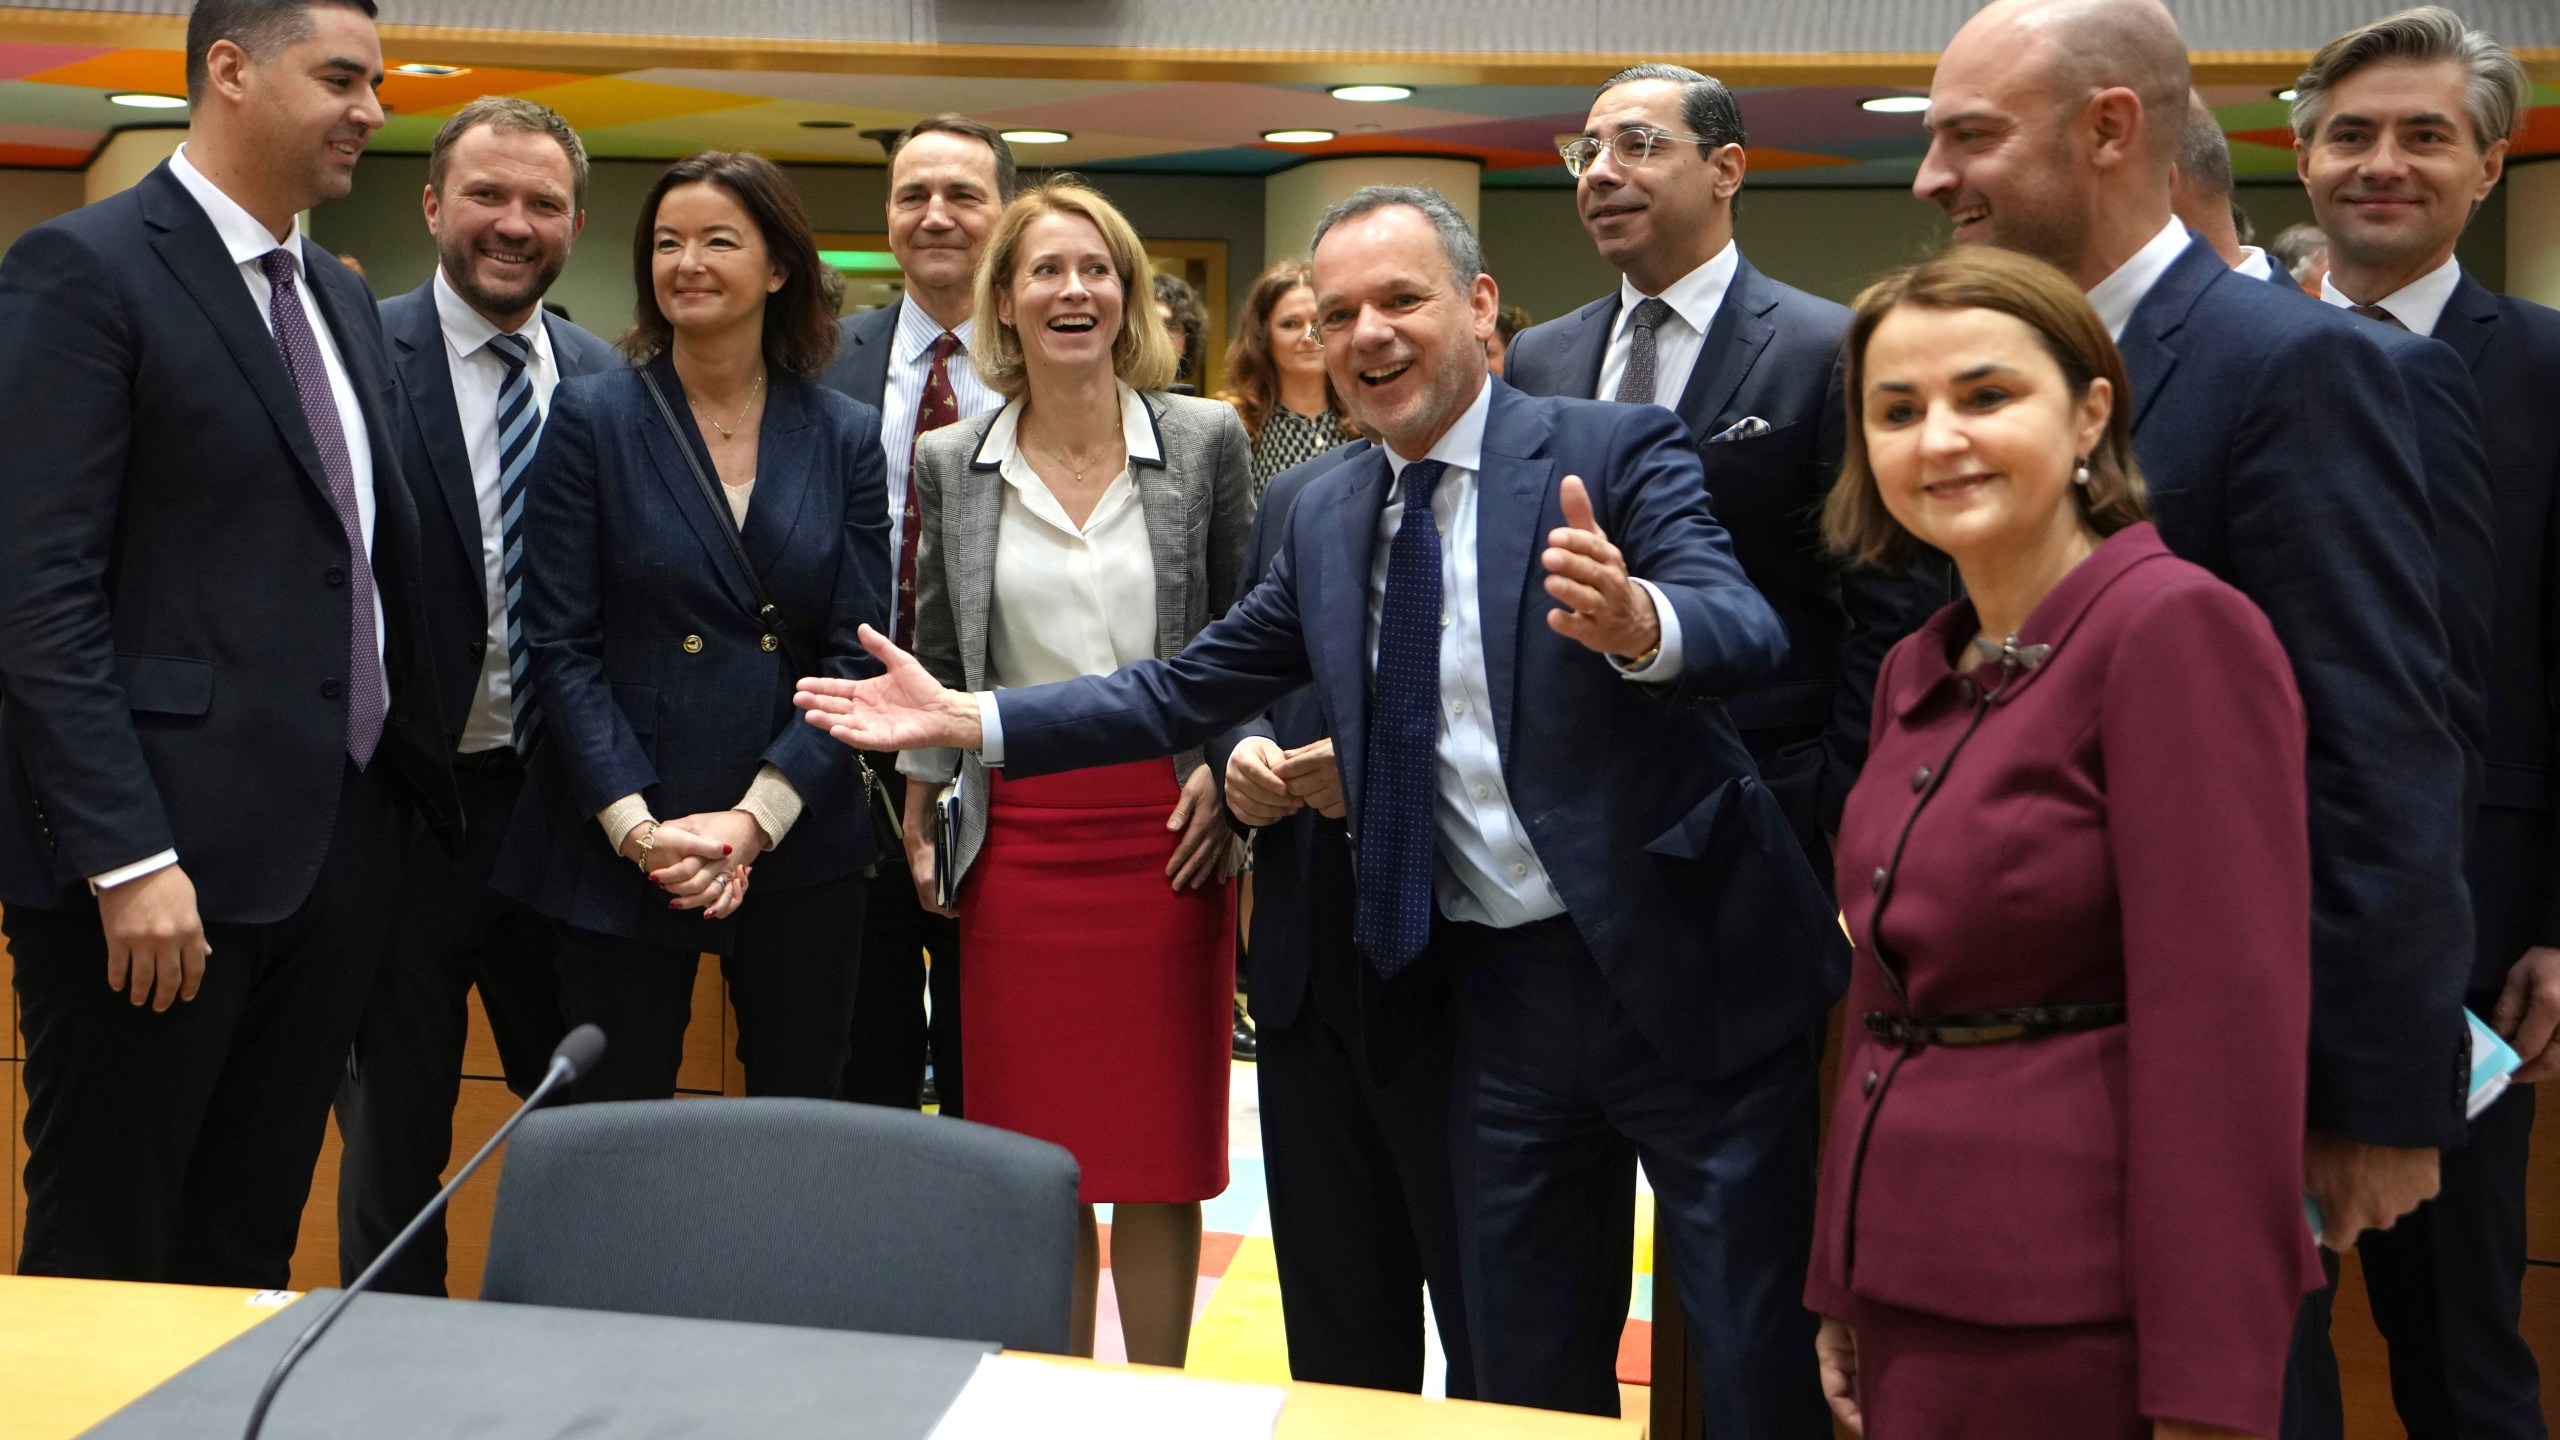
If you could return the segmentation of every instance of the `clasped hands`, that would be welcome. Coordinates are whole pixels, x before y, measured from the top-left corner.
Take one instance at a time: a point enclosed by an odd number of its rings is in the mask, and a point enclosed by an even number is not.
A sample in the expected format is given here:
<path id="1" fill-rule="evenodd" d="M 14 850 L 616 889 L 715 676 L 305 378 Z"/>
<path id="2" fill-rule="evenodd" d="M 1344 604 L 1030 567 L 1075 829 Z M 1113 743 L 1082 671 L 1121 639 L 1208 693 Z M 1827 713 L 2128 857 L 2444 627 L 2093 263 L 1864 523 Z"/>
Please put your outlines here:
<path id="1" fill-rule="evenodd" d="M 661 822 L 641 822 L 625 835 L 618 851 L 625 858 L 641 864 L 643 837 L 648 839 L 644 869 L 651 883 L 669 894 L 670 910 L 701 909 L 707 919 L 727 918 L 744 902 L 751 879 L 752 862 L 767 847 L 763 830 L 751 816 L 740 810 L 701 813 Z"/>
<path id="2" fill-rule="evenodd" d="M 1303 808 L 1312 807 L 1327 818 L 1342 819 L 1346 808 L 1340 774 L 1331 737 L 1288 750 L 1270 739 L 1256 734 L 1243 740 L 1231 754 L 1224 773 L 1228 811 L 1247 826 L 1259 829 L 1277 823 Z"/>

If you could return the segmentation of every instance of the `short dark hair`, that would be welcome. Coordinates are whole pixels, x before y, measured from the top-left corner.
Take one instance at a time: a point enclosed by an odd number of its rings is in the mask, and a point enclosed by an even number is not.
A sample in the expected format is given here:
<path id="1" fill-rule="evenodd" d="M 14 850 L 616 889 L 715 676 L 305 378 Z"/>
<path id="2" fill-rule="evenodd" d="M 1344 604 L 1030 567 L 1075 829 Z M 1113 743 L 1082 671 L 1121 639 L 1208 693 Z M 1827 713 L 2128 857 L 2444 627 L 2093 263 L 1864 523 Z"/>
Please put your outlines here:
<path id="1" fill-rule="evenodd" d="M 893 171 L 897 156 L 906 145 L 919 136 L 931 133 L 946 133 L 977 140 L 989 148 L 995 159 L 998 205 L 1010 204 L 1018 189 L 1017 166 L 1009 145 L 997 129 L 961 114 L 947 112 L 918 121 L 889 141 L 884 148 L 890 166 Z"/>
<path id="2" fill-rule="evenodd" d="M 817 378 L 833 355 L 838 337 L 836 305 L 829 300 L 824 270 L 805 210 L 793 184 L 774 163 L 751 153 L 702 151 L 676 162 L 654 184 L 638 212 L 633 248 L 636 299 L 634 323 L 619 344 L 635 362 L 645 362 L 663 352 L 672 341 L 672 327 L 657 303 L 654 286 L 655 220 L 666 193 L 685 184 L 714 184 L 737 200 L 757 227 L 772 259 L 784 272 L 783 285 L 767 299 L 761 345 L 768 367 L 808 379 Z"/>
<path id="3" fill-rule="evenodd" d="M 1593 93 L 1595 98 L 1618 86 L 1646 81 L 1666 81 L 1682 85 L 1682 122 L 1688 131 L 1709 142 L 1701 147 L 1702 155 L 1725 144 L 1746 144 L 1744 122 L 1733 94 L 1723 83 L 1701 72 L 1668 63 L 1645 63 L 1625 68 L 1610 77 Z"/>
<path id="4" fill-rule="evenodd" d="M 1535 322 L 1525 307 L 1513 304 L 1501 306 L 1496 313 L 1495 327 L 1497 334 L 1506 345 L 1520 332 L 1533 326 Z"/>
<path id="5" fill-rule="evenodd" d="M 370 20 L 378 17 L 374 0 L 197 0 L 189 16 L 185 41 L 185 74 L 188 100 L 199 101 L 206 81 L 209 50 L 215 42 L 229 39 L 255 59 L 264 60 L 313 33 L 309 11 L 325 4 L 357 10 Z"/>
<path id="6" fill-rule="evenodd" d="M 590 174 L 589 160 L 580 138 L 562 115 L 541 103 L 515 96 L 485 95 L 466 104 L 442 125 L 433 140 L 428 163 L 428 185 L 440 194 L 451 150 L 470 130 L 484 125 L 501 133 L 538 134 L 552 138 L 566 154 L 572 170 L 574 205 L 582 211 Z"/>
<path id="7" fill-rule="evenodd" d="M 1169 307 L 1174 327 L 1185 337 L 1175 379 L 1183 381 L 1196 381 L 1202 370 L 1203 357 L 1201 351 L 1207 319 L 1205 308 L 1198 293 L 1182 277 L 1163 272 L 1154 272 L 1150 284 L 1152 301 Z"/>

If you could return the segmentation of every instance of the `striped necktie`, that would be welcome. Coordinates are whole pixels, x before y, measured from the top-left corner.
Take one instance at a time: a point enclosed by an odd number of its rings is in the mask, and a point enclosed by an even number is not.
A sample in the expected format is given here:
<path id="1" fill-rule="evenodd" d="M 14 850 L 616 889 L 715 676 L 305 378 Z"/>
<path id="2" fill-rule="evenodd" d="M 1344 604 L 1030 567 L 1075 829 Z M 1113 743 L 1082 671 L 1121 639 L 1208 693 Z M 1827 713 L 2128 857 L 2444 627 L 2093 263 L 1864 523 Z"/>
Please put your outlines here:
<path id="1" fill-rule="evenodd" d="M 534 401 L 534 385 L 528 368 L 533 342 L 521 333 L 499 333 L 486 345 L 507 369 L 497 398 L 502 564 L 510 690 L 514 711 L 513 740 L 518 756 L 528 756 L 538 729 L 539 709 L 529 687 L 529 656 L 521 617 L 524 565 L 523 523 L 526 479 L 537 447 L 543 416 Z"/>

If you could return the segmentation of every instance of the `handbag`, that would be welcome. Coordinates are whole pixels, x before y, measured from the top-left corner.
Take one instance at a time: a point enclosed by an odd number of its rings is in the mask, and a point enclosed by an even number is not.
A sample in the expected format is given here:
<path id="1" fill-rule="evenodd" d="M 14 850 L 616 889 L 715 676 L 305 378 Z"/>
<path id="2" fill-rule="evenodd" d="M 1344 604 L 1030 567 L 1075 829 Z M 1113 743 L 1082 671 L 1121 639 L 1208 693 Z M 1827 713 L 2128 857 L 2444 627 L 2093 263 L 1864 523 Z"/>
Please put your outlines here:
<path id="1" fill-rule="evenodd" d="M 767 633 L 775 638 L 795 675 L 818 674 L 792 636 L 785 617 L 770 597 L 746 555 L 733 512 L 689 443 L 668 399 L 648 368 L 636 368 L 681 454 L 706 505 L 710 508 L 739 572 L 746 578 L 756 608 L 754 614 Z M 889 815 L 885 794 L 869 764 L 857 751 L 855 759 L 861 775 L 865 807 L 872 817 L 875 843 L 887 853 L 903 856 L 903 843 L 894 817 Z M 881 830 L 884 816 L 888 822 L 885 836 Z"/>

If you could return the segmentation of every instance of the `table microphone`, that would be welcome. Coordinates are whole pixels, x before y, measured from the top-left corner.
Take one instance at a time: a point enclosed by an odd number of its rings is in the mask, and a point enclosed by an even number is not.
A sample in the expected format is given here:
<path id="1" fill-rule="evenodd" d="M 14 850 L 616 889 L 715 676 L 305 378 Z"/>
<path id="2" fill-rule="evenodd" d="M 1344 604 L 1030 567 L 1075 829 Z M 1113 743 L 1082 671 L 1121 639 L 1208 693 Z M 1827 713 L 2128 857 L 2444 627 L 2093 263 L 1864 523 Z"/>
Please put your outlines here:
<path id="1" fill-rule="evenodd" d="M 445 1206 L 450 1198 L 529 1113 L 536 1109 L 557 1089 L 591 1070 L 606 1049 L 606 1037 L 597 1025 L 584 1024 L 569 1033 L 554 1051 L 547 1074 L 530 1095 L 354 1281 L 295 1339 L 270 1373 L 254 1403 L 243 1440 L 257 1440 L 272 1402 L 294 1365 L 308 1352 L 358 1294 L 367 1289 L 385 1268 Z"/>

